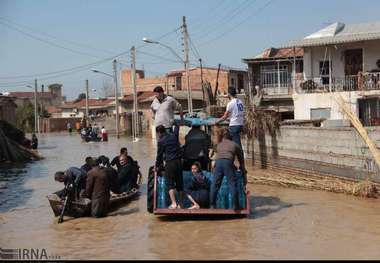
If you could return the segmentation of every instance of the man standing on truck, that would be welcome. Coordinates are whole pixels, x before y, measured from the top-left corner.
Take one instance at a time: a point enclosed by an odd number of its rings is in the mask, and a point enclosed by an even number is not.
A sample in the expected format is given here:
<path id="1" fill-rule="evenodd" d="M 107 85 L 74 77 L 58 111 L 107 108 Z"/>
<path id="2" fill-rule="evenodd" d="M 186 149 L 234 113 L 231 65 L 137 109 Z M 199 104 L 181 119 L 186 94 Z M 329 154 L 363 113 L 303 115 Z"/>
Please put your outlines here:
<path id="1" fill-rule="evenodd" d="M 226 111 L 224 114 L 216 123 L 217 124 L 225 120 L 229 117 L 230 117 L 229 128 L 229 132 L 232 138 L 232 140 L 242 148 L 241 140 L 240 135 L 243 129 L 244 121 L 244 107 L 243 102 L 239 99 L 237 98 L 236 94 L 236 90 L 233 86 L 228 88 L 228 93 L 230 100 L 231 101 L 227 104 Z"/>
<path id="2" fill-rule="evenodd" d="M 240 208 L 237 189 L 237 180 L 235 171 L 236 169 L 234 163 L 235 158 L 237 157 L 239 164 L 239 169 L 242 171 L 244 184 L 245 186 L 247 183 L 247 172 L 246 172 L 242 149 L 236 143 L 231 140 L 231 137 L 227 129 L 222 129 L 219 133 L 218 138 L 219 142 L 216 148 L 216 158 L 214 174 L 214 178 L 213 187 L 211 188 L 210 201 L 210 207 L 215 209 L 216 203 L 216 198 L 222 182 L 223 177 L 226 175 L 229 186 L 230 191 L 232 191 L 232 201 L 234 205 L 234 210 L 239 210 Z"/>
<path id="3" fill-rule="evenodd" d="M 165 127 L 168 132 L 172 132 L 172 128 L 174 123 L 174 111 L 176 110 L 180 112 L 181 121 L 183 121 L 183 113 L 181 104 L 176 100 L 172 97 L 165 94 L 163 89 L 160 85 L 154 88 L 153 92 L 155 92 L 156 96 L 151 105 L 152 115 L 154 120 L 155 128 L 161 125 Z"/>
<path id="4" fill-rule="evenodd" d="M 178 137 L 179 135 L 179 126 L 175 126 L 174 132 L 168 132 L 163 125 L 159 125 L 161 126 L 156 127 L 156 131 L 158 138 L 158 145 L 157 150 L 156 163 L 154 168 L 155 174 L 160 170 L 165 160 L 165 175 L 167 179 L 168 183 L 169 195 L 171 200 L 171 204 L 168 209 L 182 208 L 176 203 L 175 193 L 175 189 L 180 195 L 180 202 L 182 205 L 183 195 L 184 197 L 183 189 L 182 166 L 182 153 L 181 148 Z"/>

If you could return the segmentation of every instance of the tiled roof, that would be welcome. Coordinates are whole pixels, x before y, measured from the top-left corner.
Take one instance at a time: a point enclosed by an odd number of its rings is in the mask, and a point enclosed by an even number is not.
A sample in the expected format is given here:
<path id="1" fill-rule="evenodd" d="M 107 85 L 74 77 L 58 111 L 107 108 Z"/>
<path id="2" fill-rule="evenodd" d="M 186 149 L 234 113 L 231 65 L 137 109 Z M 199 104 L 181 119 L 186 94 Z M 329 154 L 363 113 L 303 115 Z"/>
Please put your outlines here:
<path id="1" fill-rule="evenodd" d="M 306 47 L 338 44 L 354 42 L 362 41 L 375 40 L 380 40 L 380 22 L 365 23 L 361 24 L 356 24 L 346 25 L 342 23 L 337 22 L 326 27 L 300 40 L 292 41 L 284 45 L 284 47 Z"/>
<path id="2" fill-rule="evenodd" d="M 243 61 L 251 61 L 269 59 L 291 58 L 294 57 L 294 53 L 293 48 L 270 48 L 266 49 L 261 53 L 253 58 L 244 58 Z M 302 48 L 296 48 L 295 51 L 295 56 L 298 57 L 303 57 L 304 53 L 304 49 Z"/>
<path id="3" fill-rule="evenodd" d="M 110 104 L 114 102 L 114 99 L 89 99 L 88 102 L 89 107 L 104 107 L 109 105 L 107 104 Z M 67 102 L 61 106 L 59 107 L 64 108 L 81 108 L 86 106 L 86 101 L 87 100 L 83 99 L 78 101 L 73 101 Z"/>
<path id="4" fill-rule="evenodd" d="M 34 92 L 9 92 L 9 96 L 10 96 L 18 98 L 34 98 Z M 53 98 L 56 96 L 52 93 L 48 92 L 37 92 L 38 99 L 39 98 Z"/>
<path id="5" fill-rule="evenodd" d="M 50 106 L 46 107 L 47 112 L 50 113 L 58 113 L 62 112 L 62 109 L 54 106 Z"/>
<path id="6" fill-rule="evenodd" d="M 137 94 L 137 98 L 139 102 L 141 102 L 145 100 L 150 98 L 154 98 L 155 94 L 154 92 L 150 91 L 145 91 L 141 92 L 138 92 Z M 133 94 L 131 94 L 124 96 L 121 100 L 121 101 L 126 102 L 133 102 Z"/>

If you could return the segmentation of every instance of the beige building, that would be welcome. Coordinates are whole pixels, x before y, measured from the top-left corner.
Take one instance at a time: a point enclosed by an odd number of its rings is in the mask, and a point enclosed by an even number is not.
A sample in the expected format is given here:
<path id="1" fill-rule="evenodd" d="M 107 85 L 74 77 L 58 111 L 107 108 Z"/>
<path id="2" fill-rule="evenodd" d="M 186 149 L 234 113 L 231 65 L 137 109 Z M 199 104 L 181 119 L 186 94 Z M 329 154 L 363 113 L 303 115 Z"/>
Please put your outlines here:
<path id="1" fill-rule="evenodd" d="M 289 42 L 285 47 L 293 47 L 304 48 L 304 70 L 302 79 L 292 81 L 294 86 L 293 93 L 295 119 L 307 119 L 324 118 L 330 120 L 341 120 L 345 118 L 333 98 L 340 94 L 347 101 L 351 108 L 361 120 L 363 124 L 369 126 L 380 125 L 380 22 L 347 25 L 337 22 L 310 35 L 301 40 Z"/>

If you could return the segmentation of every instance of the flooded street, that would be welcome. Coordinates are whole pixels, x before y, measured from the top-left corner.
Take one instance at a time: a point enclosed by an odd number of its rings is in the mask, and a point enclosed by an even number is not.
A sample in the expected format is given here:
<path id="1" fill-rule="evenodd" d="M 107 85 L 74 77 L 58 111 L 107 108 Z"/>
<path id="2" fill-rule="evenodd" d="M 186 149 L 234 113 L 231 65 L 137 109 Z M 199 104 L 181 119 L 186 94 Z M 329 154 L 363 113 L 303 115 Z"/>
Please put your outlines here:
<path id="1" fill-rule="evenodd" d="M 145 182 L 148 169 L 154 162 L 155 150 L 153 142 L 149 139 L 143 139 L 136 144 L 125 138 L 117 140 L 112 136 L 109 142 L 84 144 L 77 134 L 52 134 L 40 136 L 40 152 L 46 159 L 10 171 L 5 182 L 3 170 L 0 181 L 0 248 L 45 248 L 48 254 L 58 255 L 64 259 L 376 259 L 380 258 L 380 201 L 324 192 L 296 190 L 270 186 L 248 185 L 251 195 L 251 215 L 247 218 L 210 220 L 205 218 L 191 220 L 160 218 L 146 212 L 146 188 L 142 186 L 140 198 L 111 212 L 108 217 L 100 219 L 84 218 L 65 220 L 64 224 L 58 224 L 46 198 L 47 195 L 63 187 L 55 182 L 53 176 L 55 172 L 69 167 L 83 165 L 85 156 L 98 156 L 103 154 L 112 159 L 119 151 L 120 147 L 127 146 L 131 155 L 139 161 Z"/>

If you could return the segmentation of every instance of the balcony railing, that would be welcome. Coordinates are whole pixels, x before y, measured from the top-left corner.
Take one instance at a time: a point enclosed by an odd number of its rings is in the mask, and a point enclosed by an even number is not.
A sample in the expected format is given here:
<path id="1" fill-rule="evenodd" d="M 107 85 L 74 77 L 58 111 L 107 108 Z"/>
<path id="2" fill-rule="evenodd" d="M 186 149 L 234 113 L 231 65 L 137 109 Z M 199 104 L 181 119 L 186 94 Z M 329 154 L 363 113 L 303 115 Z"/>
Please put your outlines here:
<path id="1" fill-rule="evenodd" d="M 296 88 L 299 93 L 312 93 L 335 92 L 351 91 L 370 90 L 380 90 L 380 73 L 364 73 L 362 76 L 354 75 L 342 77 L 331 77 L 331 86 L 329 82 L 330 81 L 329 77 L 311 78 L 307 78 L 297 82 Z"/>

